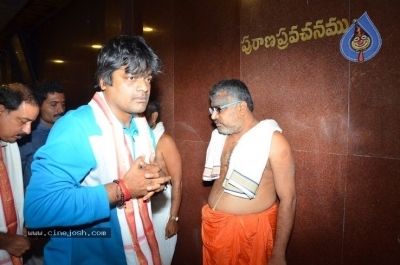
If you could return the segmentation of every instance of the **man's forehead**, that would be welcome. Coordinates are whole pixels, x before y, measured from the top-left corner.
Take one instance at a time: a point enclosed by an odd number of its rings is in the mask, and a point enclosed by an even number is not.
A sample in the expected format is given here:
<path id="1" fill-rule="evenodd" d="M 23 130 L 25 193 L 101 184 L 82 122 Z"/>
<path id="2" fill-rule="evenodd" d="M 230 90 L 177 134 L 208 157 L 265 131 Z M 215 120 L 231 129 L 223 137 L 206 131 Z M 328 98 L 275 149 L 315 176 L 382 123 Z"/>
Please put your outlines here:
<path id="1" fill-rule="evenodd" d="M 125 71 L 125 73 L 128 73 L 133 75 L 142 77 L 151 76 L 152 74 L 152 70 L 150 69 L 143 69 L 138 66 L 134 68 L 133 68 L 128 65 L 124 65 L 119 68 Z"/>
<path id="2" fill-rule="evenodd" d="M 17 109 L 13 111 L 10 111 L 10 114 L 14 114 L 21 118 L 24 118 L 30 120 L 35 119 L 37 115 L 39 112 L 39 106 L 34 105 L 26 102 L 27 101 L 23 101 Z"/>

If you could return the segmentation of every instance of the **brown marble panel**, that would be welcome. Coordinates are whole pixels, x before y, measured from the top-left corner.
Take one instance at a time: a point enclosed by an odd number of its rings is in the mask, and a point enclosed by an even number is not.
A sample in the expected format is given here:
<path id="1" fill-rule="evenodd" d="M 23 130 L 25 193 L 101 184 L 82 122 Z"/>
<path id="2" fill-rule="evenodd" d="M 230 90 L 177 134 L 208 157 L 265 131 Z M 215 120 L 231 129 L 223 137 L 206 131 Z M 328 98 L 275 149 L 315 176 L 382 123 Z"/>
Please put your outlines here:
<path id="1" fill-rule="evenodd" d="M 353 154 L 379 157 L 400 158 L 400 121 L 398 117 L 400 112 L 400 73 L 398 69 L 400 69 L 399 51 L 398 44 L 400 41 L 400 35 L 396 33 L 400 25 L 400 21 L 392 18 L 396 17 L 400 9 L 400 5 L 399 1 L 391 0 L 368 2 L 360 1 L 351 3 L 351 17 L 357 19 L 366 12 L 380 33 L 382 40 L 382 46 L 378 53 L 371 59 L 362 63 L 350 63 L 350 117 L 349 140 L 349 153 Z"/>
<path id="2" fill-rule="evenodd" d="M 295 224 L 292 236 L 288 246 L 287 257 L 288 264 L 305 264 L 310 265 L 331 264 L 333 265 L 340 264 L 341 260 L 343 225 L 345 180 L 343 176 L 347 165 L 345 156 L 339 155 L 317 153 L 299 152 L 294 152 L 296 168 L 296 179 L 297 203 Z"/>
<path id="3" fill-rule="evenodd" d="M 154 30 L 150 32 L 143 32 L 143 36 L 159 57 L 162 63 L 162 73 L 153 78 L 151 96 L 157 98 L 161 105 L 161 119 L 169 133 L 175 136 L 175 126 L 174 121 L 175 109 L 174 105 L 175 101 L 174 97 L 175 93 L 174 86 L 174 43 L 173 34 L 174 30 L 173 9 L 173 0 L 167 0 L 163 1 L 157 1 L 157 5 L 148 1 L 143 2 L 143 26 L 152 28 Z"/>
<path id="4" fill-rule="evenodd" d="M 272 47 L 260 46 L 257 50 L 253 50 L 248 54 L 241 52 L 241 77 L 248 85 L 253 95 L 256 115 L 261 119 L 270 118 L 277 120 L 284 130 L 291 142 L 294 149 L 299 150 L 345 154 L 347 150 L 348 104 L 348 63 L 340 53 L 339 44 L 342 34 L 337 34 L 332 36 L 314 37 L 307 41 L 300 40 L 287 43 L 287 46 L 279 45 L 279 30 L 283 30 L 288 38 L 296 36 L 289 33 L 294 26 L 300 34 L 307 21 L 313 24 L 309 27 L 314 31 L 315 24 L 321 19 L 324 26 L 329 19 L 335 17 L 339 19 L 348 18 L 346 1 L 305 1 L 290 4 L 285 1 L 259 1 L 242 5 L 241 16 L 241 40 L 247 35 L 252 44 L 255 38 L 273 36 L 277 43 Z M 249 46 L 244 42 L 245 47 Z"/>
<path id="5" fill-rule="evenodd" d="M 400 198 L 399 194 L 400 188 L 400 161 L 391 159 L 364 157 L 357 157 L 351 156 L 349 159 L 348 173 L 346 177 L 346 191 L 344 237 L 343 244 L 343 265 L 360 264 L 400 264 Z"/>
<path id="6" fill-rule="evenodd" d="M 174 22 L 176 26 L 174 33 L 174 48 L 175 74 L 174 78 L 175 100 L 175 128 L 177 138 L 182 140 L 201 141 L 208 142 L 213 128 L 208 110 L 209 104 L 208 91 L 219 80 L 227 78 L 238 78 L 240 65 L 238 45 L 239 33 L 239 14 L 238 1 L 177 1 L 174 8 L 175 15 Z"/>
<path id="7" fill-rule="evenodd" d="M 179 223 L 180 227 L 179 233 L 173 264 L 179 265 L 183 264 L 200 265 L 202 264 L 202 251 L 201 228 L 201 209 L 207 202 L 208 195 L 210 191 L 210 187 L 205 186 L 202 180 L 202 174 L 204 167 L 205 156 L 208 143 L 204 143 L 192 141 L 178 141 L 177 143 L 182 155 L 183 169 L 183 192 Z"/>

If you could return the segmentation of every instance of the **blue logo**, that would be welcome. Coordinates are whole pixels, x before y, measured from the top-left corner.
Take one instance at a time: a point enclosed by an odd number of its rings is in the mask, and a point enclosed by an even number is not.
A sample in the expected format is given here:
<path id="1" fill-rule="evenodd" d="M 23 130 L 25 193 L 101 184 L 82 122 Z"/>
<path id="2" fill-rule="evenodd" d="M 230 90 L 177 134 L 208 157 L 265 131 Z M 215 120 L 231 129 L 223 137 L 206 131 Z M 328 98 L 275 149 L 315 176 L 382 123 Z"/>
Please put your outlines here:
<path id="1" fill-rule="evenodd" d="M 340 42 L 340 49 L 343 56 L 348 60 L 355 62 L 364 62 L 370 59 L 377 54 L 380 49 L 382 42 L 380 35 L 378 31 L 366 12 L 362 16 L 351 25 L 343 36 Z"/>

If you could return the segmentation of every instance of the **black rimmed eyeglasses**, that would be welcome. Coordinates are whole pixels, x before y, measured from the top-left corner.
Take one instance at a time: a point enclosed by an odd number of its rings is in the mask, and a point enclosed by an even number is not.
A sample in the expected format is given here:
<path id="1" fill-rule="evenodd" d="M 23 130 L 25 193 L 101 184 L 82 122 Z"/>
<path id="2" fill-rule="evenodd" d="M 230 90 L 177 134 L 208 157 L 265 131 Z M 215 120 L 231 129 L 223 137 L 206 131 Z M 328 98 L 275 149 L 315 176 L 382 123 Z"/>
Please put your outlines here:
<path id="1" fill-rule="evenodd" d="M 235 101 L 218 107 L 211 107 L 210 106 L 209 111 L 211 115 L 215 112 L 218 114 L 216 115 L 220 114 L 220 111 L 230 106 L 237 104 L 241 102 L 241 100 L 237 100 L 239 101 Z"/>

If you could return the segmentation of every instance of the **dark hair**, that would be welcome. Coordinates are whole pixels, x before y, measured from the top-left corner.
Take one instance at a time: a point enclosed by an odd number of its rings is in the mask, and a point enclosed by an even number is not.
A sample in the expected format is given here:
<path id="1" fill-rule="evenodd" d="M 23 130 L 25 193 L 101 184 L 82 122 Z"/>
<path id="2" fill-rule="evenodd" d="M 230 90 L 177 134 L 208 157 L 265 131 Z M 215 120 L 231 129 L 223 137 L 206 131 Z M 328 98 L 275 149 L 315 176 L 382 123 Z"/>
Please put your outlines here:
<path id="1" fill-rule="evenodd" d="M 155 75 L 161 73 L 161 62 L 158 57 L 150 47 L 146 43 L 143 37 L 139 36 L 126 35 L 122 35 L 108 41 L 101 49 L 98 55 L 97 60 L 96 85 L 95 86 L 96 91 L 100 91 L 99 82 L 102 77 L 107 85 L 112 85 L 112 80 L 111 76 L 113 72 L 123 66 L 127 66 L 125 72 L 133 74 L 142 77 L 151 74 Z"/>
<path id="2" fill-rule="evenodd" d="M 12 83 L 14 84 L 2 85 L 0 87 L 0 105 L 3 105 L 6 109 L 10 111 L 14 111 L 18 109 L 23 102 L 36 106 L 38 106 L 38 102 L 31 89 L 27 86 L 23 84 L 19 83 Z"/>
<path id="3" fill-rule="evenodd" d="M 145 116 L 148 122 L 150 120 L 152 113 L 157 112 L 158 112 L 158 117 L 156 122 L 158 122 L 160 120 L 161 112 L 161 108 L 160 104 L 158 100 L 154 98 L 150 98 L 148 102 L 147 107 L 145 112 Z"/>
<path id="4" fill-rule="evenodd" d="M 37 99 L 40 107 L 43 103 L 47 98 L 49 93 L 53 94 L 56 93 L 64 93 L 64 91 L 63 87 L 59 84 L 55 82 L 49 81 L 47 81 L 37 85 L 36 86 L 33 91 L 33 92 Z"/>
<path id="5" fill-rule="evenodd" d="M 210 90 L 209 95 L 211 101 L 220 93 L 226 91 L 226 95 L 230 97 L 234 100 L 238 100 L 245 101 L 247 104 L 249 110 L 253 112 L 254 105 L 253 107 L 253 102 L 249 91 L 247 87 L 242 81 L 235 79 L 231 79 L 227 80 L 223 80 L 214 85 L 212 89 Z"/>

